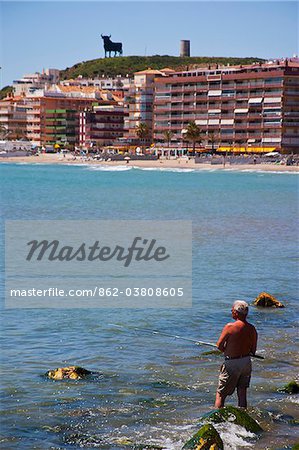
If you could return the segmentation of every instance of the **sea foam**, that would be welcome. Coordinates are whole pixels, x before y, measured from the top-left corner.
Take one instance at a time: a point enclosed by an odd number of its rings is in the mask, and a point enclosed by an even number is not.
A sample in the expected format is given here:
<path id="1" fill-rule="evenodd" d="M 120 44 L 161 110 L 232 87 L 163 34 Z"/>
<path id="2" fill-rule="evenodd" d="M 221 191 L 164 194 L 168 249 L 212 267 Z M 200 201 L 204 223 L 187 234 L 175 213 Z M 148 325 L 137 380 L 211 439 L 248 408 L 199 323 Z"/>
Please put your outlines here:
<path id="1" fill-rule="evenodd" d="M 112 166 L 100 165 L 98 166 L 90 165 L 85 167 L 89 170 L 96 171 L 103 171 L 114 172 L 127 171 L 132 169 L 134 167 L 130 166 L 131 167 L 123 166 Z"/>

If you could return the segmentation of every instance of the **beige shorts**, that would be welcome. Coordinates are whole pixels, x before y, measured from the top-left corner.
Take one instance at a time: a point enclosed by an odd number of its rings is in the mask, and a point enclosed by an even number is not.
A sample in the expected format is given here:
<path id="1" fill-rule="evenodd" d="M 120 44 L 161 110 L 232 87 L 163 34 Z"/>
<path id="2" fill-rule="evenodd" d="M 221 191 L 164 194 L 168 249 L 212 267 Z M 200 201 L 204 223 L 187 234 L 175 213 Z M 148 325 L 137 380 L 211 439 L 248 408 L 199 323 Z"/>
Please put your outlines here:
<path id="1" fill-rule="evenodd" d="M 252 368 L 250 355 L 242 358 L 236 359 L 226 360 L 221 367 L 220 371 L 219 380 L 219 384 L 217 390 L 220 394 L 224 396 L 231 395 L 234 391 L 236 387 L 248 388 L 250 383 L 251 374 Z"/>

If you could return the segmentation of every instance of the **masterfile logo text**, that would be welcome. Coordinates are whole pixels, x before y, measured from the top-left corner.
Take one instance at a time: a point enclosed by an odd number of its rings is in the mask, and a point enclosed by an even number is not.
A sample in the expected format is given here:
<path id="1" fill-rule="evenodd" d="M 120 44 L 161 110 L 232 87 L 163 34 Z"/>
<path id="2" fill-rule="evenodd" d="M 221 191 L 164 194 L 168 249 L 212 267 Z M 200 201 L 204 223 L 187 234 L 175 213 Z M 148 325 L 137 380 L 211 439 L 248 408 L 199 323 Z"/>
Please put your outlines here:
<path id="1" fill-rule="evenodd" d="M 192 255 L 192 225 L 190 221 L 7 221 L 6 226 L 6 307 L 57 307 L 61 308 L 86 307 L 187 307 L 191 305 L 192 296 L 191 289 Z"/>

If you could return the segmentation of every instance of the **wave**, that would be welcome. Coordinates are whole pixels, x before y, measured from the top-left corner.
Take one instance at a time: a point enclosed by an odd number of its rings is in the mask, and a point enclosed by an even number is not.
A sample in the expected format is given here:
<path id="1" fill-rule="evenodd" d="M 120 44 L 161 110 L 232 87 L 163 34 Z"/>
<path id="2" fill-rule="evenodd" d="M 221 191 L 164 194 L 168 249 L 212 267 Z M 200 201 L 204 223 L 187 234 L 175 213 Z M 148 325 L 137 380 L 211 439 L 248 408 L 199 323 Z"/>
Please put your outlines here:
<path id="1" fill-rule="evenodd" d="M 116 172 L 132 170 L 133 168 L 133 166 L 128 166 L 130 167 L 125 166 L 121 166 L 103 165 L 99 165 L 93 166 L 95 165 L 90 165 L 86 166 L 85 164 L 85 166 L 88 170 L 97 171 L 101 171 Z"/>
<path id="2" fill-rule="evenodd" d="M 246 169 L 236 169 L 235 171 L 246 173 L 254 173 L 273 174 L 293 174 L 298 175 L 299 173 L 299 171 L 284 171 L 270 170 Z"/>
<path id="3" fill-rule="evenodd" d="M 86 163 L 66 163 L 63 165 L 69 166 L 82 167 L 86 167 Z"/>
<path id="4" fill-rule="evenodd" d="M 193 169 L 185 168 L 187 169 L 180 168 L 162 167 L 157 167 L 159 168 L 153 167 L 138 167 L 134 166 L 134 168 L 144 171 L 150 171 L 169 172 L 184 173 L 195 172 L 196 170 L 197 169 Z"/>
<path id="5" fill-rule="evenodd" d="M 224 444 L 224 448 L 228 450 L 236 450 L 242 447 L 250 448 L 254 446 L 254 442 L 255 435 L 239 425 L 229 422 L 225 422 L 220 424 L 214 424 L 215 427 L 222 439 Z"/>

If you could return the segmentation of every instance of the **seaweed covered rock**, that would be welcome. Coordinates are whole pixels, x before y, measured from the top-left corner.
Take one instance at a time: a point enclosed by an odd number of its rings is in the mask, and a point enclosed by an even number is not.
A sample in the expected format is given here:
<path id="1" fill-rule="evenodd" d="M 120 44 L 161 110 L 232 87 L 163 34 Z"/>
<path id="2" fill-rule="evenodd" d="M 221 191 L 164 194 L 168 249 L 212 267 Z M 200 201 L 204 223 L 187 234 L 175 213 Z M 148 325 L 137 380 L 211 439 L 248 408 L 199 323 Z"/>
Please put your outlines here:
<path id="1" fill-rule="evenodd" d="M 256 434 L 262 432 L 263 430 L 257 422 L 244 410 L 236 407 L 231 406 L 227 406 L 207 414 L 202 418 L 209 422 L 216 423 L 230 422 L 241 426 L 248 431 Z"/>
<path id="2" fill-rule="evenodd" d="M 219 434 L 214 427 L 210 424 L 204 424 L 199 430 L 183 447 L 183 449 L 206 450 L 223 450 L 223 442 Z"/>
<path id="3" fill-rule="evenodd" d="M 52 379 L 57 380 L 68 379 L 72 379 L 76 380 L 81 379 L 91 374 L 91 372 L 81 367 L 77 366 L 72 366 L 68 367 L 62 368 L 57 368 L 53 370 L 47 371 L 46 376 Z"/>
<path id="4" fill-rule="evenodd" d="M 299 385 L 296 381 L 292 381 L 288 383 L 280 389 L 279 390 L 280 392 L 284 392 L 290 394 L 298 394 L 299 392 Z"/>
<path id="5" fill-rule="evenodd" d="M 270 294 L 266 292 L 263 292 L 259 294 L 254 301 L 253 305 L 255 306 L 264 307 L 268 307 L 282 308 L 286 307 L 273 296 Z"/>

